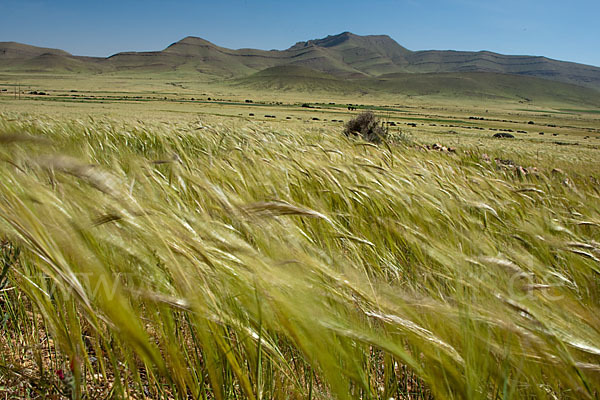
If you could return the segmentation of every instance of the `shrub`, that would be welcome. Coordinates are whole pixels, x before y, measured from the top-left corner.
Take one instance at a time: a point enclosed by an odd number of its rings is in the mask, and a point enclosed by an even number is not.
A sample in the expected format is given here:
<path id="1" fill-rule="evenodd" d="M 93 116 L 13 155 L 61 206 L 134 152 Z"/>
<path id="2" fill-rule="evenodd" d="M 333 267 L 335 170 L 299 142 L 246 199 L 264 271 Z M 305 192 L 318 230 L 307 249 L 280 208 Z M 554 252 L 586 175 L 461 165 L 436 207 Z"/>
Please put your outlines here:
<path id="1" fill-rule="evenodd" d="M 359 114 L 353 119 L 348 122 L 345 127 L 344 134 L 347 136 L 360 136 L 363 140 L 374 143 L 381 143 L 388 135 L 387 129 L 383 128 L 378 118 L 370 110 Z"/>

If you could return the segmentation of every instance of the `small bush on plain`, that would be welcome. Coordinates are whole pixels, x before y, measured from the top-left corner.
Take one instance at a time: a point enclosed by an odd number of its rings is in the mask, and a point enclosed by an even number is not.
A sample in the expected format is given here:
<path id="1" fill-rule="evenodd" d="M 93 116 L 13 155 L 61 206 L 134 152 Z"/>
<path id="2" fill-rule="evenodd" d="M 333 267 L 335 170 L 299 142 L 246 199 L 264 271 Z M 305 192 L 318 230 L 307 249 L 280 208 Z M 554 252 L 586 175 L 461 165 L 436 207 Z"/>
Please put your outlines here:
<path id="1" fill-rule="evenodd" d="M 356 118 L 351 120 L 346 124 L 344 132 L 345 136 L 360 136 L 363 140 L 374 143 L 380 143 L 385 140 L 388 134 L 387 130 L 382 126 L 379 120 L 372 111 L 361 112 Z"/>

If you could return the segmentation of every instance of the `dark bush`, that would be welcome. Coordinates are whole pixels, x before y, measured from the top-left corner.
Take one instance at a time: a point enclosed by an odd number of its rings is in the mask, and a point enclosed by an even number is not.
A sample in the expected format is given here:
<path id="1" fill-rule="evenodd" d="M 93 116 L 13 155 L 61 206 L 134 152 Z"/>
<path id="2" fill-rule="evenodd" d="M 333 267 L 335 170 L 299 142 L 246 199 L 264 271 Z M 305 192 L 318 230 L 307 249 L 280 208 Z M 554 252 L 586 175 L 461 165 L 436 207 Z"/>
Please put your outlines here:
<path id="1" fill-rule="evenodd" d="M 514 135 L 513 135 L 509 133 L 501 132 L 493 135 L 494 138 L 514 138 Z"/>
<path id="2" fill-rule="evenodd" d="M 370 110 L 359 114 L 353 119 L 348 122 L 345 127 L 344 134 L 347 136 L 360 136 L 363 140 L 374 143 L 379 143 L 386 139 L 388 134 L 387 130 L 383 128 L 378 118 Z"/>

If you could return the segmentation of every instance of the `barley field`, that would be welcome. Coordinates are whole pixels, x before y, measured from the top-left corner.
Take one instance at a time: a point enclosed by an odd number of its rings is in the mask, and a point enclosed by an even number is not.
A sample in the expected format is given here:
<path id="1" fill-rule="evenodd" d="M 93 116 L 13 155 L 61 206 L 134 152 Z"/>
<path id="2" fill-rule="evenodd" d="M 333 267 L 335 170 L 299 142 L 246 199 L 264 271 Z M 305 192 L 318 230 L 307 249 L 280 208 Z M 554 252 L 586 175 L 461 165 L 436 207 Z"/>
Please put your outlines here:
<path id="1" fill-rule="evenodd" d="M 513 141 L 484 138 L 476 131 L 443 127 L 431 121 L 408 134 L 403 124 L 381 145 L 344 137 L 342 123 L 314 121 L 299 107 L 289 112 L 290 122 L 249 118 L 239 105 L 229 116 L 192 113 L 142 119 L 132 105 L 124 115 L 98 115 L 66 106 L 60 114 L 49 101 L 44 112 L 28 111 L 13 104 L 0 113 L 0 307 L 2 330 L 0 341 L 0 392 L 5 398 L 244 399 L 479 399 L 561 398 L 596 399 L 600 393 L 600 154 L 595 137 L 585 140 L 563 127 L 560 145 L 540 136 Z M 453 152 L 431 148 L 434 141 Z M 597 118 L 587 124 L 597 128 Z"/>

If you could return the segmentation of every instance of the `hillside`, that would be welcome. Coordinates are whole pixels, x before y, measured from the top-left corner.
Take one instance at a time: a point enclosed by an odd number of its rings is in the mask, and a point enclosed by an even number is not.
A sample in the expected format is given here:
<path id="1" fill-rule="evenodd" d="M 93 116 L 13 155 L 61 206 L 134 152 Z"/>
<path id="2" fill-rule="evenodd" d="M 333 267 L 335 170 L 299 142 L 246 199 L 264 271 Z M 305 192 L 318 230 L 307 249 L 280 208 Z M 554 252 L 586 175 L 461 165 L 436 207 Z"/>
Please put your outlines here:
<path id="1" fill-rule="evenodd" d="M 52 54 L 60 56 L 71 56 L 71 54 L 62 50 L 38 47 L 14 42 L 0 42 L 0 60 L 22 60 L 36 57 L 45 54 Z"/>
<path id="2" fill-rule="evenodd" d="M 459 97 L 486 100 L 505 100 L 526 103 L 532 102 L 539 103 L 555 102 L 600 107 L 600 91 L 562 82 L 549 82 L 544 79 L 526 76 L 520 76 L 490 72 L 417 73 L 396 73 L 358 79 L 342 79 L 333 75 L 297 66 L 283 66 L 268 68 L 250 76 L 229 81 L 229 85 L 256 90 L 271 90 L 295 92 L 316 93 L 327 92 L 331 94 L 356 94 L 371 93 L 416 96 L 433 96 L 441 98 Z"/>
<path id="3" fill-rule="evenodd" d="M 410 54 L 408 63 L 405 67 L 405 72 L 416 72 L 420 73 L 439 72 L 494 72 L 498 73 L 529 76 L 547 79 L 600 89 L 600 68 L 586 65 L 555 60 L 544 57 L 503 55 L 487 51 L 473 52 L 447 51 L 421 51 Z"/>
<path id="4" fill-rule="evenodd" d="M 449 73 L 424 73 L 414 74 L 406 73 L 385 75 L 368 80 L 371 86 L 390 93 L 400 93 L 419 96 L 430 95 L 438 95 L 444 97 L 456 96 L 486 99 L 501 99 L 519 101 L 525 103 L 532 102 L 559 102 L 590 105 L 596 107 L 600 107 L 600 91 L 563 82 L 549 82 L 545 79 L 529 76 L 523 76 L 490 72 L 453 72 Z"/>
<path id="5" fill-rule="evenodd" d="M 172 44 L 162 51 L 119 53 L 106 58 L 77 57 L 61 50 L 47 49 L 10 42 L 0 42 L 0 70 L 41 71 L 53 70 L 127 73 L 132 72 L 167 72 L 190 75 L 199 74 L 214 79 L 225 79 L 249 77 L 262 70 L 283 65 L 299 66 L 326 73 L 339 78 L 372 78 L 401 73 L 419 74 L 438 73 L 489 72 L 539 78 L 582 86 L 600 90 L 600 68 L 581 64 L 554 60 L 544 57 L 503 55 L 487 51 L 474 52 L 452 51 L 412 51 L 404 48 L 387 35 L 361 36 L 345 32 L 321 39 L 299 42 L 285 50 L 227 49 L 197 37 L 188 37 Z"/>
<path id="6" fill-rule="evenodd" d="M 13 42 L 0 42 L 0 70 L 10 71 L 31 72 L 101 72 L 107 70 L 98 64 L 105 59 L 102 58 L 74 56 L 67 52 L 62 50 L 32 46 Z"/>
<path id="7" fill-rule="evenodd" d="M 313 93 L 316 92 L 325 92 L 341 94 L 353 94 L 363 90 L 360 81 L 354 80 L 343 80 L 332 75 L 300 66 L 288 65 L 268 68 L 253 74 L 247 77 L 233 80 L 228 83 L 234 86 L 257 90 L 270 90 Z"/>

